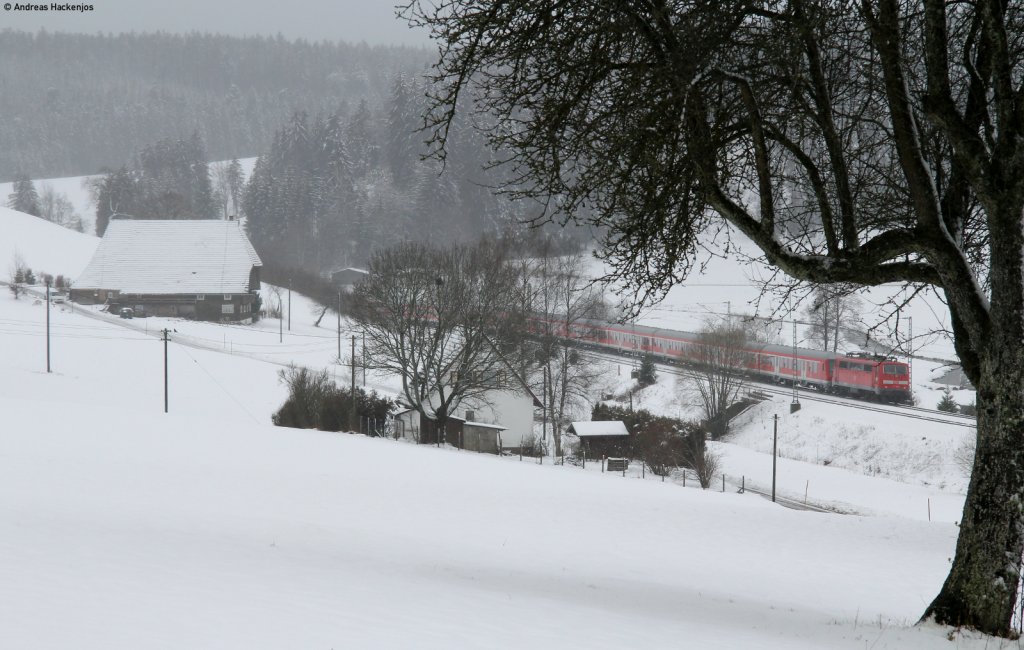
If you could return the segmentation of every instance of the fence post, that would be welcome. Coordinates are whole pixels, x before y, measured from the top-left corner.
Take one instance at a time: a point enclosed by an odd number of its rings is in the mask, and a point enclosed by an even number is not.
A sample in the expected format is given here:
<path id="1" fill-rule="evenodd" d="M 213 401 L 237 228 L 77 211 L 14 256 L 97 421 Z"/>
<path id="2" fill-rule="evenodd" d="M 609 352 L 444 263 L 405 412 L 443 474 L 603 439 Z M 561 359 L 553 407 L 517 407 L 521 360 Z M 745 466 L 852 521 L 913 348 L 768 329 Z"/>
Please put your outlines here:
<path id="1" fill-rule="evenodd" d="M 722 479 L 722 491 L 724 494 L 725 490 L 725 486 L 726 476 L 723 472 Z"/>

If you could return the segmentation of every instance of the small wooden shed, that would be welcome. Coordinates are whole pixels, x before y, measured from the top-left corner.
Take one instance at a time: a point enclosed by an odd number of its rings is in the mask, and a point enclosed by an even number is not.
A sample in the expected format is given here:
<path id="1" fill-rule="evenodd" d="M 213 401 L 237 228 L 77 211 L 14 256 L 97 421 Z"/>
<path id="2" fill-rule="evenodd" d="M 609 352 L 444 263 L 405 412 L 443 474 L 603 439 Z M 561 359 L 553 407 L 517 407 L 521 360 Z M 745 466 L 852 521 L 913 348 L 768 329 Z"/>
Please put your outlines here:
<path id="1" fill-rule="evenodd" d="M 571 423 L 567 432 L 579 437 L 581 446 L 586 452 L 587 458 L 597 458 L 602 456 L 615 457 L 630 457 L 631 443 L 629 432 L 623 421 L 584 421 Z"/>

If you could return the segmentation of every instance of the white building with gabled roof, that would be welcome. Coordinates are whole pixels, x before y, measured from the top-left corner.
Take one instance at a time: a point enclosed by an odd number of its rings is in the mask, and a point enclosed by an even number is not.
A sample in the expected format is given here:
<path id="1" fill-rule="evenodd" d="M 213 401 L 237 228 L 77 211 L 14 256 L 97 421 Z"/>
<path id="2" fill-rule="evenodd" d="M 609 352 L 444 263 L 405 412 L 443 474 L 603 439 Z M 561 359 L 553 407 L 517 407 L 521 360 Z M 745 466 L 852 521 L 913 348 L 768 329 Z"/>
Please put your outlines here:
<path id="1" fill-rule="evenodd" d="M 263 264 L 237 220 L 127 220 L 121 219 L 111 221 L 91 261 L 72 286 L 71 299 L 82 304 L 108 304 L 113 308 L 132 308 L 137 315 L 173 316 L 214 321 L 248 321 L 252 318 L 260 285 L 259 270 Z"/>

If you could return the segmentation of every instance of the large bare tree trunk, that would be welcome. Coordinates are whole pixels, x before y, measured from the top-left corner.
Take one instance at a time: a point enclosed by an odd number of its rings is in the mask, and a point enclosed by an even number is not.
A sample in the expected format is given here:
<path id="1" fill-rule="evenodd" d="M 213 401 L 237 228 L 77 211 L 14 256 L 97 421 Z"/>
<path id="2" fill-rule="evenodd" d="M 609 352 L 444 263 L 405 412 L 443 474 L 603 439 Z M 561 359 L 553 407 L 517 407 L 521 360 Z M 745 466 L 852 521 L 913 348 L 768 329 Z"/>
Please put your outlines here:
<path id="1" fill-rule="evenodd" d="M 978 441 L 971 482 L 964 509 L 954 563 L 943 587 L 926 612 L 925 617 L 934 616 L 939 623 L 973 626 L 992 634 L 1007 635 L 1010 631 L 1024 542 L 1022 535 L 1022 493 L 1024 489 L 1024 446 L 1021 435 L 1024 430 L 1024 353 L 1019 340 L 1002 345 L 983 362 L 983 373 L 977 394 L 978 416 Z"/>
<path id="2" fill-rule="evenodd" d="M 941 623 L 974 627 L 991 634 L 1010 636 L 1024 546 L 1024 379 L 1024 264 L 1021 259 L 1024 237 L 1020 224 L 1021 199 L 1008 192 L 992 201 L 998 205 L 991 220 L 999 236 L 993 238 L 991 324 L 976 369 L 965 366 L 977 388 L 978 436 L 971 480 L 965 504 L 954 562 L 943 588 L 925 613 Z"/>

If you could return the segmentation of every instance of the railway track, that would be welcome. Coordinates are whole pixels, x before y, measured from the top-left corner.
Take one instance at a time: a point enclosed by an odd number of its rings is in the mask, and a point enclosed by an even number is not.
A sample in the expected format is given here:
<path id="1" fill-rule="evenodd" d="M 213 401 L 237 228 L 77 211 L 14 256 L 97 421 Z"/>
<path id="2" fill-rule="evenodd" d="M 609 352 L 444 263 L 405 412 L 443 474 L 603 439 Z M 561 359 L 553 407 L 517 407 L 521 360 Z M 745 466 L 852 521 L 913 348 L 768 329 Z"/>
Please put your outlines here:
<path id="1" fill-rule="evenodd" d="M 885 413 L 908 418 L 966 427 L 976 427 L 976 417 L 912 406 L 890 405 L 866 402 L 854 399 L 825 394 L 809 388 L 798 388 L 798 396 L 800 400 L 820 402 L 866 411 Z M 778 384 L 751 379 L 747 382 L 762 392 L 779 395 L 792 395 L 792 387 L 782 387 Z M 625 359 L 634 359 L 630 356 L 624 356 L 609 352 L 589 350 L 588 354 L 595 358 L 620 363 Z M 659 371 L 683 377 L 687 371 L 681 367 L 659 363 L 657 366 Z"/>

